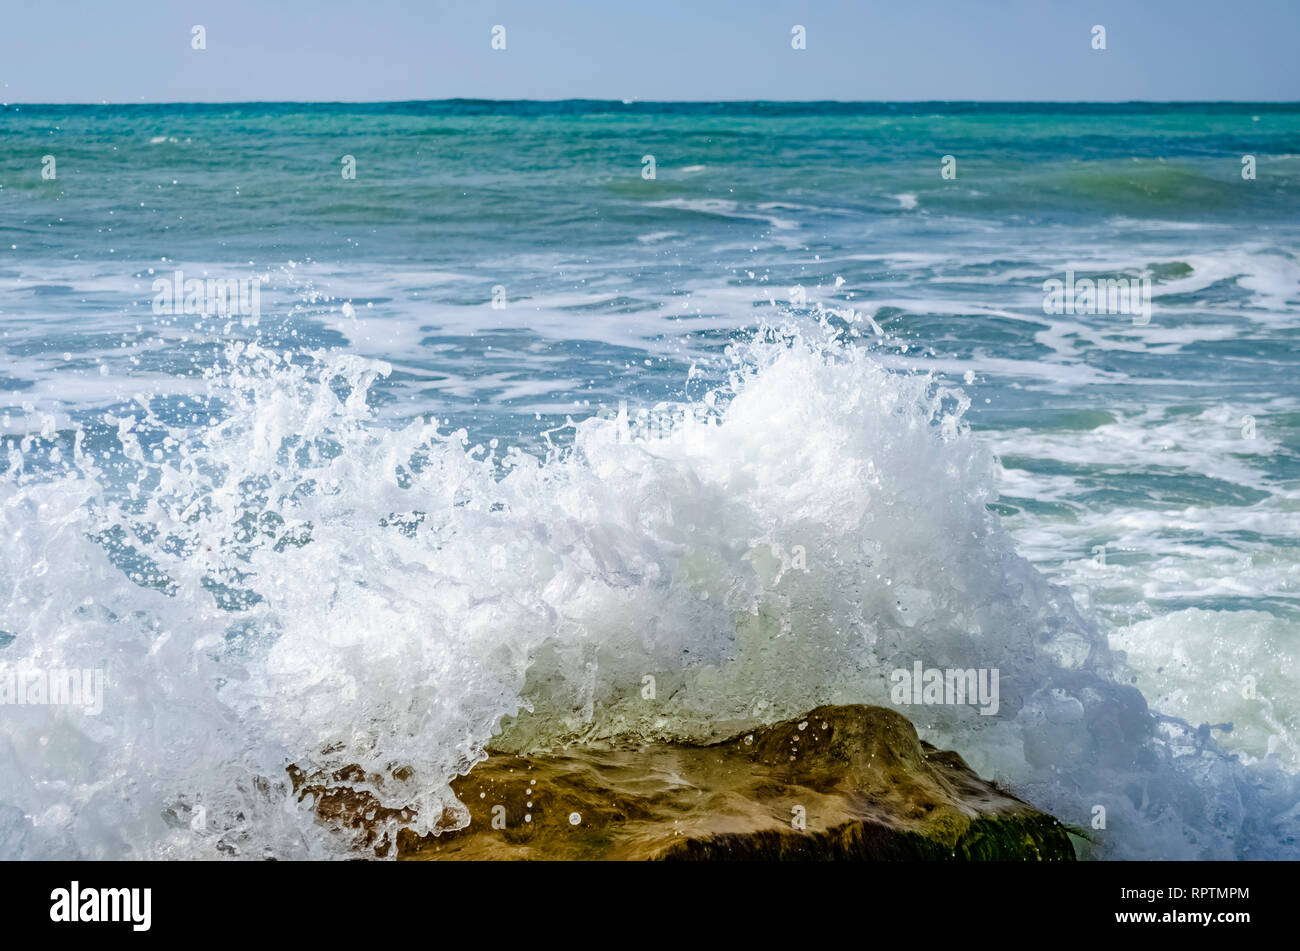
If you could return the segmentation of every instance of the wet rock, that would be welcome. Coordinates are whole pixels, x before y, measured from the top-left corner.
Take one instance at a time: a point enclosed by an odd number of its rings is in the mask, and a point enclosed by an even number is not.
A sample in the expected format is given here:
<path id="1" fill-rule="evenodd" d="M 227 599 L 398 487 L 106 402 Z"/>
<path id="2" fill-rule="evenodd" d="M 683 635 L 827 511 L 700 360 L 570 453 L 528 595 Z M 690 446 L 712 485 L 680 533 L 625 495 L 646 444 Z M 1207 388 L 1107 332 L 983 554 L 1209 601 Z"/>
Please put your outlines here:
<path id="1" fill-rule="evenodd" d="M 919 740 L 912 723 L 893 710 L 868 706 L 824 706 L 803 716 L 708 745 L 665 743 L 608 743 L 527 755 L 494 753 L 451 784 L 471 815 L 468 827 L 421 837 L 398 827 L 410 814 L 381 808 L 356 786 L 359 776 L 310 777 L 293 772 L 299 796 L 312 795 L 321 819 L 357 830 L 371 846 L 385 852 L 395 829 L 399 858 L 446 860 L 532 859 L 537 860 L 801 860 L 1073 860 L 1075 855 L 1065 826 L 974 773 L 956 752 L 938 750 Z"/>

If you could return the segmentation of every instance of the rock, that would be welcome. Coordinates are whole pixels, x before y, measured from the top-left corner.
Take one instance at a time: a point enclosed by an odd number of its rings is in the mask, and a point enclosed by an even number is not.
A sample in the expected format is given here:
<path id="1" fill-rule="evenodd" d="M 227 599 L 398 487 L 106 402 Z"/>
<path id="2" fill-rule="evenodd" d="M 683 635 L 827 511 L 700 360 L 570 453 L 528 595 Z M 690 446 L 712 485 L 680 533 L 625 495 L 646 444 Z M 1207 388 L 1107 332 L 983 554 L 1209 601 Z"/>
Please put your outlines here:
<path id="1" fill-rule="evenodd" d="M 1075 856 L 1067 830 L 1058 821 L 975 775 L 958 754 L 923 743 L 906 717 L 884 707 L 822 706 L 799 718 L 758 729 L 712 745 L 611 743 L 526 756 L 496 753 L 450 784 L 471 815 L 469 827 L 421 837 L 404 828 L 397 833 L 399 859 L 792 860 L 796 859 L 1073 860 Z M 348 786 L 364 777 L 339 773 L 331 783 L 291 770 L 299 796 L 313 794 L 322 819 L 359 831 L 366 843 L 387 852 L 388 833 L 405 815 L 378 807 L 369 795 Z"/>

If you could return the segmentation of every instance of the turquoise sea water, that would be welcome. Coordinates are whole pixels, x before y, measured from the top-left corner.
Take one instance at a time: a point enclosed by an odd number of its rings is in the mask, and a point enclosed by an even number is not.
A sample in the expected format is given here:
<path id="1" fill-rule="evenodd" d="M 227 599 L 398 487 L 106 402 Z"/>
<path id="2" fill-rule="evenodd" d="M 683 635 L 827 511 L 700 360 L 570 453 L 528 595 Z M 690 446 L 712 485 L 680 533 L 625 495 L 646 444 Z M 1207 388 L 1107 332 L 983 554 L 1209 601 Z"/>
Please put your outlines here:
<path id="1" fill-rule="evenodd" d="M 234 773 L 275 770 L 331 743 L 372 764 L 416 763 L 421 788 L 398 784 L 385 795 L 442 814 L 444 777 L 475 758 L 502 715 L 553 702 L 570 734 L 628 725 L 692 737 L 834 701 L 888 702 L 883 678 L 893 666 L 1001 666 L 1007 699 L 995 723 L 949 711 L 905 710 L 921 728 L 1080 826 L 1105 804 L 1117 836 L 1096 829 L 1101 856 L 1252 857 L 1296 852 L 1300 705 L 1300 106 L 1272 104 L 458 103 L 12 106 L 0 109 L 0 451 L 6 552 L 0 558 L 0 663 L 107 668 L 106 712 L 93 721 L 66 710 L 10 707 L 0 748 L 0 839 L 9 854 L 191 854 L 226 836 L 284 856 L 334 852 L 307 820 L 249 802 Z M 1043 283 L 1067 275 L 1150 280 L 1152 316 L 1045 314 Z M 158 313 L 155 279 L 259 280 L 259 313 Z M 181 801 L 240 819 L 198 839 L 161 817 Z M 672 705 L 651 712 L 625 706 L 647 672 L 685 680 Z M 1098 683 L 1134 688 L 1160 719 L 1115 729 L 1135 700 Z M 808 555 L 807 572 L 785 572 L 796 545 Z"/>

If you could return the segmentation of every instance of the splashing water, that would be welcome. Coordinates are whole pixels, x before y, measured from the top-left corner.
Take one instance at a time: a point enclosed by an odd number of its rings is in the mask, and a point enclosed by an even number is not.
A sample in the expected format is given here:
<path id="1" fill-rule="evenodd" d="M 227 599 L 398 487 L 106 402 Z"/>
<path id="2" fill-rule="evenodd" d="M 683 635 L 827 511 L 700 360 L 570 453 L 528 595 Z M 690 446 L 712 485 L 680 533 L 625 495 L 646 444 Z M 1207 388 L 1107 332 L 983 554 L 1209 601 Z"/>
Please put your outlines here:
<path id="1" fill-rule="evenodd" d="M 1300 789 L 1274 761 L 1246 765 L 1222 753 L 1208 732 L 1152 715 L 1099 628 L 1018 554 L 988 506 L 997 499 L 992 457 L 962 421 L 967 398 L 925 376 L 891 373 L 825 325 L 771 328 L 729 350 L 730 381 L 698 400 L 574 424 L 571 442 L 537 454 L 480 446 L 423 418 L 396 429 L 378 422 L 367 394 L 387 365 L 334 351 L 289 355 L 235 343 L 206 378 L 205 411 L 189 425 L 169 421 L 141 397 L 133 414 L 109 416 L 105 433 L 73 432 L 58 457 L 11 448 L 0 500 L 5 536 L 0 661 L 17 668 L 104 668 L 107 694 L 99 717 L 61 706 L 8 706 L 0 723 L 0 851 L 5 857 L 345 856 L 359 848 L 349 837 L 326 829 L 292 793 L 287 768 L 332 772 L 360 765 L 364 787 L 420 834 L 463 826 L 468 815 L 446 784 L 494 747 L 528 750 L 616 733 L 702 740 L 798 714 L 822 703 L 889 703 L 893 668 L 990 668 L 1000 671 L 1000 706 L 994 717 L 964 705 L 903 708 L 930 741 L 951 747 L 1072 825 L 1085 826 L 1100 804 L 1121 834 L 1099 838 L 1095 854 L 1111 857 L 1232 857 L 1295 854 Z"/>

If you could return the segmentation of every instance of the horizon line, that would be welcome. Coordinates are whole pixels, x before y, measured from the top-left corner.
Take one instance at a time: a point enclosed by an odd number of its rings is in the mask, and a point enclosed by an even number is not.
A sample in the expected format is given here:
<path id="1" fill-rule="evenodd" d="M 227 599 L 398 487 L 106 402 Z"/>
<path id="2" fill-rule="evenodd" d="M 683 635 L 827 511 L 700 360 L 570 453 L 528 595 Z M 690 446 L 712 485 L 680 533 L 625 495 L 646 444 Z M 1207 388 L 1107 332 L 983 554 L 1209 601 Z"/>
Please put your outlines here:
<path id="1" fill-rule="evenodd" d="M 0 108 L 19 106 L 51 107 L 182 106 L 291 105 L 399 105 L 432 103 L 513 104 L 544 104 L 589 103 L 624 106 L 655 105 L 904 105 L 1212 105 L 1300 106 L 1300 100 L 1219 99 L 1109 99 L 1087 100 L 1025 99 L 761 99 L 730 98 L 724 99 L 637 99 L 573 97 L 544 99 L 528 98 L 493 98 L 456 96 L 439 98 L 383 99 L 332 99 L 172 100 L 28 101 L 0 102 Z"/>

